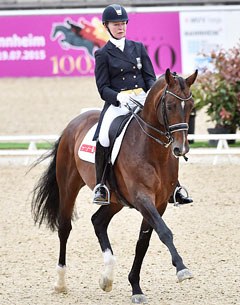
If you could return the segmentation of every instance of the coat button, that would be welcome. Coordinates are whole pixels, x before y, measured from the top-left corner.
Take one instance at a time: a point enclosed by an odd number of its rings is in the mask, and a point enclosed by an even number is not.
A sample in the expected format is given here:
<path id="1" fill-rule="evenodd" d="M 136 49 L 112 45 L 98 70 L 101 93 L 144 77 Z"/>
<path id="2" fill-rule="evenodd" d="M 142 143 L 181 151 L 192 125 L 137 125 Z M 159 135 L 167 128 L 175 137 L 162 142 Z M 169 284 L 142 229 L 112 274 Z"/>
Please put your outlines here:
<path id="1" fill-rule="evenodd" d="M 136 66 L 133 66 L 133 69 L 136 69 Z"/>
<path id="2" fill-rule="evenodd" d="M 133 78 L 136 78 L 136 75 L 134 75 Z"/>
<path id="3" fill-rule="evenodd" d="M 121 72 L 123 72 L 123 69 L 121 69 Z"/>
<path id="4" fill-rule="evenodd" d="M 125 77 L 123 77 L 122 80 L 125 80 Z"/>
<path id="5" fill-rule="evenodd" d="M 135 88 L 138 88 L 138 85 L 135 85 Z"/>

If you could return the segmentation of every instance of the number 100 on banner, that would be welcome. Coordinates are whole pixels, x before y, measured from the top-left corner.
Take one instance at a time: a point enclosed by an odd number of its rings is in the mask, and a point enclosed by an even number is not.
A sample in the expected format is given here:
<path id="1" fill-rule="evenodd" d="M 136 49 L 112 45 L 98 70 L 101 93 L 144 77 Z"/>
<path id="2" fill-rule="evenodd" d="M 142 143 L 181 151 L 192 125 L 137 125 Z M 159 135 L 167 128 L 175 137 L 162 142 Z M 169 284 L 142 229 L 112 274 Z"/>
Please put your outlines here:
<path id="1" fill-rule="evenodd" d="M 52 74 L 55 76 L 60 75 L 58 76 L 65 75 L 70 75 L 74 76 L 79 75 L 93 75 L 94 71 L 94 59 L 89 56 L 84 55 L 80 55 L 76 57 L 75 57 L 71 55 L 65 55 L 61 56 L 54 56 L 50 57 L 51 63 L 52 61 Z"/>

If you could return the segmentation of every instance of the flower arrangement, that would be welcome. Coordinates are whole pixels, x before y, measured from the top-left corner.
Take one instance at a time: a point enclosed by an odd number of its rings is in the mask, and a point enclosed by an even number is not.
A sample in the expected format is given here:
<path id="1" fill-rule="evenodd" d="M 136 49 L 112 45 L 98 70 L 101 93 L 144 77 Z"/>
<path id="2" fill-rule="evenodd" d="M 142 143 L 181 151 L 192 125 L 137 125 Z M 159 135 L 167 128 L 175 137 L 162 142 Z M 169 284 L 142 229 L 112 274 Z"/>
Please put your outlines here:
<path id="1" fill-rule="evenodd" d="M 206 113 L 210 116 L 210 121 L 214 122 L 216 126 L 227 127 L 230 132 L 235 132 L 240 126 L 240 45 L 238 42 L 237 46 L 227 50 L 223 49 L 217 52 L 213 51 L 210 55 L 210 61 L 211 69 L 205 68 L 199 77 L 193 89 L 193 93 L 195 101 L 195 109 L 197 110 L 206 106 Z M 203 56 L 208 57 L 204 53 Z"/>

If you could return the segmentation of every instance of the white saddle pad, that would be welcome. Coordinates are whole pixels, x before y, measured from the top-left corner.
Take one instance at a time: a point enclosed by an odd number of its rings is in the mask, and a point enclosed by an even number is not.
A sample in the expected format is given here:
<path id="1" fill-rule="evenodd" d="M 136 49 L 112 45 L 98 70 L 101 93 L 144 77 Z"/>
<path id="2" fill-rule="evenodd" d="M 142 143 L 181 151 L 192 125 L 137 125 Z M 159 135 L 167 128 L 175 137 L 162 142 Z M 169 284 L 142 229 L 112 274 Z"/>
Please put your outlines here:
<path id="1" fill-rule="evenodd" d="M 87 161 L 91 163 L 95 163 L 95 159 L 96 141 L 92 141 L 97 125 L 96 123 L 94 126 L 92 126 L 85 136 L 79 148 L 78 153 L 79 158 L 85 161 Z M 129 120 L 126 124 L 121 133 L 117 138 L 114 144 L 112 152 L 111 161 L 113 165 L 118 155 L 119 151 L 122 141 L 124 135 L 128 125 L 130 122 L 133 116 L 131 116 Z"/>

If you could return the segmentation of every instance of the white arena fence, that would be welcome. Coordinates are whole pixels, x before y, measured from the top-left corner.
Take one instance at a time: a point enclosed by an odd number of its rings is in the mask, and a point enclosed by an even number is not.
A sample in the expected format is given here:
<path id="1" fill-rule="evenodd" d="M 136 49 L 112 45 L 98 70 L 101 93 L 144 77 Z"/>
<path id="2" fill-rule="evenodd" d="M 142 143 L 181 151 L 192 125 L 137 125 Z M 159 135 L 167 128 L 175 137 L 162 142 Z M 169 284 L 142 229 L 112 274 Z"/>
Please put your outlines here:
<path id="1" fill-rule="evenodd" d="M 240 155 L 240 148 L 236 147 L 229 147 L 227 140 L 240 140 L 240 134 L 189 134 L 188 137 L 189 140 L 200 140 L 204 141 L 215 140 L 217 141 L 217 146 L 212 148 L 190 148 L 189 155 L 203 156 L 206 155 L 214 155 L 213 165 L 217 163 L 218 157 L 220 155 L 227 155 L 231 163 L 231 155 Z M 28 149 L 0 149 L 0 157 L 25 157 L 27 158 L 36 156 L 40 156 L 48 150 L 42 149 L 37 149 L 37 143 L 54 143 L 59 137 L 59 135 L 20 135 L 10 136 L 6 135 L 4 136 L 0 136 L 0 142 L 5 143 L 11 143 L 9 142 L 18 143 L 29 143 Z"/>
<path id="2" fill-rule="evenodd" d="M 191 148 L 188 154 L 190 155 L 203 156 L 210 155 L 214 155 L 213 161 L 213 165 L 217 164 L 220 155 L 224 155 L 228 157 L 228 161 L 231 163 L 232 158 L 230 158 L 234 155 L 240 157 L 240 148 L 234 147 L 229 147 L 228 142 L 228 140 L 239 140 L 240 138 L 240 134 L 189 134 L 188 136 L 188 140 L 204 140 L 202 141 L 216 140 L 217 142 L 217 146 L 212 148 Z"/>
<path id="3" fill-rule="evenodd" d="M 11 143 L 9 142 L 18 143 L 29 143 L 28 149 L 0 149 L 0 156 L 29 156 L 40 155 L 45 152 L 47 151 L 42 149 L 37 149 L 37 148 L 36 144 L 45 142 L 48 143 L 52 143 L 56 141 L 59 137 L 59 135 L 17 135 L 15 136 L 0 136 L 0 142 L 5 143 Z"/>

